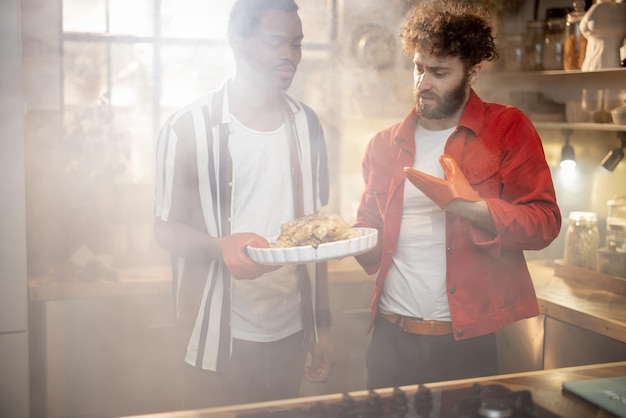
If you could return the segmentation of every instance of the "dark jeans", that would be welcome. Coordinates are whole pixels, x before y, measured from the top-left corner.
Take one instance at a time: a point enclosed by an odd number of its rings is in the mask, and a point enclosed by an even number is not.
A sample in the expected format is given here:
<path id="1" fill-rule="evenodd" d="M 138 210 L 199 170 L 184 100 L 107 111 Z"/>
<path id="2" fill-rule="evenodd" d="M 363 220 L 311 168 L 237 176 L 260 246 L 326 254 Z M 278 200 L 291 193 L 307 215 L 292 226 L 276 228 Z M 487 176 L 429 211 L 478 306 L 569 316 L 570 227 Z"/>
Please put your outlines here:
<path id="1" fill-rule="evenodd" d="M 184 409 L 194 409 L 218 406 L 298 397 L 303 374 L 306 357 L 306 350 L 303 344 L 303 333 L 299 332 L 293 335 L 278 341 L 267 343 L 259 343 L 234 339 L 233 350 L 228 373 L 223 374 L 202 370 L 185 364 L 184 377 Z"/>
<path id="2" fill-rule="evenodd" d="M 408 385 L 492 375 L 498 374 L 496 339 L 494 333 L 456 342 L 452 334 L 440 336 L 418 335 L 406 332 L 400 327 L 378 316 L 366 354 L 366 362 L 368 374 L 366 388 L 370 389 Z"/>

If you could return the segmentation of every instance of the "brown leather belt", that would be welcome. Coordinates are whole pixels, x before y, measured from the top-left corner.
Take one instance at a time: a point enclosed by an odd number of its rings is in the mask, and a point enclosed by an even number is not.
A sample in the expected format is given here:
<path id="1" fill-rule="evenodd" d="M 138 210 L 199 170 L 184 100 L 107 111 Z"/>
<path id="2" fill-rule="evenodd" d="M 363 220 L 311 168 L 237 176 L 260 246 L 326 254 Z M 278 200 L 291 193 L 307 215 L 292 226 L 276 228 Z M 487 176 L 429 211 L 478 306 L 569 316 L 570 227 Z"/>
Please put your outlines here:
<path id="1" fill-rule="evenodd" d="M 386 320 L 402 328 L 407 332 L 414 334 L 425 335 L 444 335 L 451 334 L 453 331 L 451 322 L 431 320 L 423 320 L 413 319 L 405 316 L 394 314 L 381 314 Z"/>

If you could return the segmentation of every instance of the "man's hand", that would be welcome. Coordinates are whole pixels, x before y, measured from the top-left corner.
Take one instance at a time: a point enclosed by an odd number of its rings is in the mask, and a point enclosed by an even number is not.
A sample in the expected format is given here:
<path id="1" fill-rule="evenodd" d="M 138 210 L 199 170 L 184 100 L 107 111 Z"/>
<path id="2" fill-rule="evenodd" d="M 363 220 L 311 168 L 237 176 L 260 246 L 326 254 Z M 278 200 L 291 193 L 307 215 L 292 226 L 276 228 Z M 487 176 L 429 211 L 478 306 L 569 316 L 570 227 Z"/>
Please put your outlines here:
<path id="1" fill-rule="evenodd" d="M 440 207 L 445 208 L 448 203 L 455 199 L 459 199 L 467 201 L 480 201 L 481 197 L 471 186 L 459 167 L 452 157 L 446 155 L 442 155 L 439 160 L 444 172 L 444 180 L 440 179 L 409 167 L 404 168 L 405 174 L 409 181 Z"/>
<path id="2" fill-rule="evenodd" d="M 238 279 L 250 280 L 255 279 L 266 273 L 274 271 L 280 268 L 280 265 L 265 265 L 257 264 L 249 258 L 247 251 L 248 246 L 259 248 L 265 248 L 269 247 L 269 242 L 261 236 L 255 233 L 248 233 L 238 233 L 223 237 L 219 242 L 222 252 L 223 259 L 227 267 L 233 278 Z"/>
<path id="3" fill-rule="evenodd" d="M 321 383 L 327 380 L 335 363 L 332 346 L 332 341 L 330 333 L 330 328 L 318 328 L 318 341 L 313 347 L 311 351 L 311 363 L 305 366 L 305 376 L 308 381 L 314 383 Z"/>

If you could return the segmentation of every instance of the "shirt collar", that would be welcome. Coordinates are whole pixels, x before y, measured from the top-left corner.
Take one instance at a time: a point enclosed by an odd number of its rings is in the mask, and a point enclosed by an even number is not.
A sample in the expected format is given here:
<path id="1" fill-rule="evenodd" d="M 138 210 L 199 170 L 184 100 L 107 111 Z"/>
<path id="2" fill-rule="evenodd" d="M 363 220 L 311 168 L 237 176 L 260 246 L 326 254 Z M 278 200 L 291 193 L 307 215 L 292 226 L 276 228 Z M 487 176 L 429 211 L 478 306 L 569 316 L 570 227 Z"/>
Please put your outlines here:
<path id="1" fill-rule="evenodd" d="M 221 107 L 222 111 L 221 116 L 219 120 L 215 119 L 211 120 L 213 124 L 231 124 L 231 115 L 230 111 L 228 89 L 232 80 L 233 79 L 228 79 L 216 92 L 215 94 L 222 94 L 222 103 Z M 284 91 L 282 94 L 284 99 L 287 105 L 287 109 L 295 115 L 302 110 L 303 110 L 301 104 L 294 98 Z"/>

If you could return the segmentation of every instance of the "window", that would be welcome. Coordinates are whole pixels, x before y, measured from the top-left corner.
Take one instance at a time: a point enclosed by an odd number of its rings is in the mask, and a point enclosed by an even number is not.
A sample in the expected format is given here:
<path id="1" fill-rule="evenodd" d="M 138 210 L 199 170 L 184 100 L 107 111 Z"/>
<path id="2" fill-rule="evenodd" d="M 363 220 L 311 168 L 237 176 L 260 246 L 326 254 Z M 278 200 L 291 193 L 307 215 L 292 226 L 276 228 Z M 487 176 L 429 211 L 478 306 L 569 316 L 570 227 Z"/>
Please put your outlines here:
<path id="1" fill-rule="evenodd" d="M 154 146 L 159 128 L 172 111 L 221 84 L 233 71 L 232 56 L 226 40 L 226 31 L 228 14 L 234 0 L 62 0 L 63 102 L 65 131 L 64 172 L 68 194 L 72 198 L 67 207 L 72 223 L 68 237 L 71 248 L 86 246 L 95 254 L 113 255 L 116 266 L 144 264 L 163 260 L 164 254 L 156 247 L 152 233 L 153 201 Z M 305 34 L 305 50 L 324 51 L 333 35 L 329 11 L 330 1 L 300 2 L 300 16 L 311 16 L 308 20 L 303 19 Z M 325 25 L 327 30 L 320 30 L 319 25 Z"/>
<path id="2" fill-rule="evenodd" d="M 156 247 L 152 234 L 153 152 L 158 129 L 171 112 L 203 93 L 217 87 L 232 71 L 233 63 L 226 39 L 227 16 L 233 0 L 208 1 L 200 0 L 63 0 L 63 99 L 65 134 L 64 162 L 66 185 L 72 201 L 66 205 L 74 225 L 68 230 L 70 246 L 76 249 L 84 245 L 96 255 L 112 255 L 116 266 L 144 264 L 160 260 L 162 255 Z"/>

